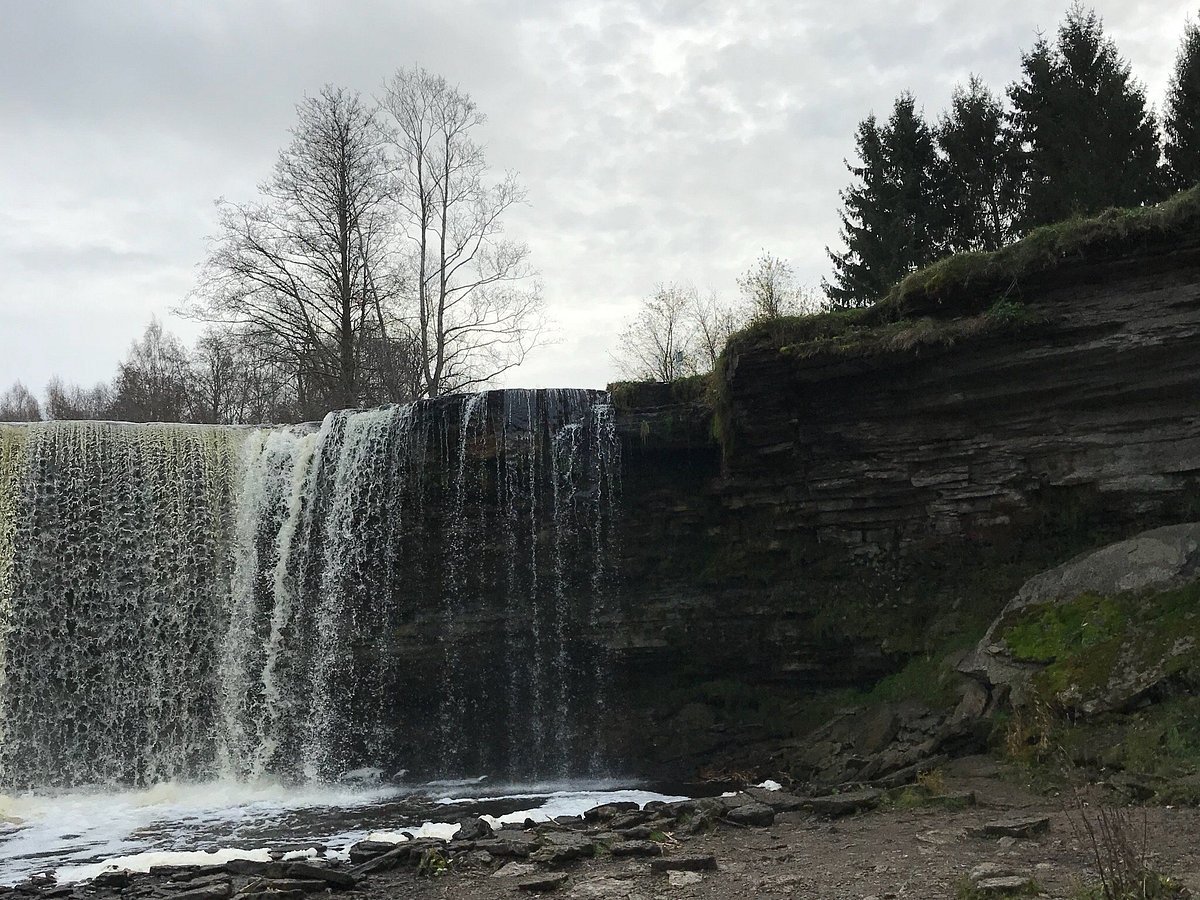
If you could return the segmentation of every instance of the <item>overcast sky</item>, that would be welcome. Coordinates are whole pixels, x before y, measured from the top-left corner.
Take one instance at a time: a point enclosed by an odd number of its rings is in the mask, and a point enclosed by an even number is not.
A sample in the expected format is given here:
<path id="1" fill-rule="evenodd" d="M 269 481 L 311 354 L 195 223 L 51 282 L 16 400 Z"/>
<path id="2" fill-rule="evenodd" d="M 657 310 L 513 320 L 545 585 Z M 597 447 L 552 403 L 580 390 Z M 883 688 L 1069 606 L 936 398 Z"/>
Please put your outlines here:
<path id="1" fill-rule="evenodd" d="M 394 69 L 419 63 L 465 88 L 489 117 L 484 137 L 493 167 L 520 171 L 530 203 L 508 219 L 509 235 L 526 241 L 542 277 L 557 336 L 507 381 L 512 386 L 602 386 L 615 376 L 610 357 L 623 323 L 659 281 L 682 280 L 732 296 L 736 278 L 764 248 L 791 261 L 802 281 L 816 285 L 828 269 L 823 248 L 837 241 L 838 195 L 856 123 L 870 111 L 886 114 L 896 93 L 910 88 L 931 119 L 945 106 L 953 86 L 974 72 L 998 90 L 1017 77 L 1020 52 L 1060 22 L 1066 0 L 740 0 L 736 2 L 352 2 L 0 0 L 0 389 L 19 377 L 38 392 L 52 374 L 87 383 L 106 378 L 153 314 L 189 341 L 199 328 L 170 314 L 190 288 L 215 222 L 214 198 L 250 199 L 285 142 L 298 100 L 330 82 L 373 94 Z M 1094 5 L 1158 107 L 1192 3 L 1176 0 L 1098 0 Z"/>

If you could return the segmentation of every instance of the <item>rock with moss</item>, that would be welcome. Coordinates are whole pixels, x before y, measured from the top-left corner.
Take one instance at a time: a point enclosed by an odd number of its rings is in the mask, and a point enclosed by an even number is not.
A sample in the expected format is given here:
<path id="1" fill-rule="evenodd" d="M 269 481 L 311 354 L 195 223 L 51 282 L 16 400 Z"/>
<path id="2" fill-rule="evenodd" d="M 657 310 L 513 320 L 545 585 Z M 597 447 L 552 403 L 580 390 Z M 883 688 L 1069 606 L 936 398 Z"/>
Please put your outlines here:
<path id="1" fill-rule="evenodd" d="M 1034 694 L 1060 707 L 1090 715 L 1127 709 L 1174 682 L 1189 682 L 1200 673 L 1200 522 L 1158 528 L 1074 559 L 1029 580 L 1011 600 L 977 646 L 960 664 L 959 670 L 983 682 L 998 701 L 1009 695 L 1019 706 Z"/>

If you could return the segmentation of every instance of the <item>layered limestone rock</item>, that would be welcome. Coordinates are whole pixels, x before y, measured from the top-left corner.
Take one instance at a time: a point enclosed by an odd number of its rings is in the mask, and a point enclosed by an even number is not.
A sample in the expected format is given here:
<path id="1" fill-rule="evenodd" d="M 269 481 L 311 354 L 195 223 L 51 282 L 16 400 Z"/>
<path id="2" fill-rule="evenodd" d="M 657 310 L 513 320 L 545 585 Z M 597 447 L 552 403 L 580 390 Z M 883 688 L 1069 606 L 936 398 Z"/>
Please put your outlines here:
<path id="1" fill-rule="evenodd" d="M 795 712 L 815 690 L 866 686 L 958 636 L 981 634 L 1027 579 L 1076 555 L 1157 525 L 1196 519 L 1200 504 L 1200 241 L 1055 272 L 1013 287 L 1022 316 L 1010 327 L 963 330 L 948 344 L 938 339 L 855 352 L 840 347 L 749 347 L 727 361 L 719 427 L 723 444 L 701 439 L 709 423 L 704 402 L 663 388 L 614 394 L 623 446 L 624 488 L 621 563 L 625 595 L 621 620 L 605 624 L 625 708 L 646 709 L 648 721 L 629 726 L 625 746 L 644 765 L 680 769 L 732 747 L 772 739 L 774 724 Z M 938 325 L 942 310 L 915 309 Z"/>

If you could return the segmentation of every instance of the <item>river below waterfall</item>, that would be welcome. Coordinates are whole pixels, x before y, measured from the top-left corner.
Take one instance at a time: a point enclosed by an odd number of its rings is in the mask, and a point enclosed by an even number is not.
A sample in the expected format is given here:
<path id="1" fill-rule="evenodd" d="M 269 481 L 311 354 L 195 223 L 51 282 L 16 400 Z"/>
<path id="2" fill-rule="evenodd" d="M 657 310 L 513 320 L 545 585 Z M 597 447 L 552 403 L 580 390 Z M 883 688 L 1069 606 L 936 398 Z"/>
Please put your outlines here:
<path id="1" fill-rule="evenodd" d="M 59 881 L 83 880 L 111 866 L 144 871 L 153 865 L 218 863 L 233 858 L 268 859 L 270 851 L 344 858 L 351 844 L 372 837 L 398 841 L 400 834 L 449 837 L 463 818 L 486 816 L 503 823 L 581 814 L 586 809 L 608 802 L 682 799 L 680 795 L 604 782 L 493 786 L 480 779 L 400 787 L 284 786 L 272 783 L 213 782 L 204 784 L 166 783 L 144 790 L 98 791 L 0 796 L 0 884 L 10 884 L 39 872 L 54 872 Z"/>

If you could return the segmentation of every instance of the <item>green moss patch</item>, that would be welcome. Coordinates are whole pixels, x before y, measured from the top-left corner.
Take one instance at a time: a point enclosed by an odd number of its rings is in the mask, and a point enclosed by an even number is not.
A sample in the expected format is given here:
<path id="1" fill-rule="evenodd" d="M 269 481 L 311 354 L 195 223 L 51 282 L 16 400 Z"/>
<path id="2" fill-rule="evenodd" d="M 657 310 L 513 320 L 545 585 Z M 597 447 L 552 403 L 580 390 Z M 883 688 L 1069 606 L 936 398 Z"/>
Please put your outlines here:
<path id="1" fill-rule="evenodd" d="M 1017 660 L 1045 663 L 1047 667 L 1034 676 L 1033 683 L 1042 695 L 1064 704 L 1077 705 L 1111 696 L 1119 706 L 1125 686 L 1121 683 L 1128 673 L 1156 673 L 1158 682 L 1189 685 L 1200 683 L 1200 581 L 1182 588 L 1161 593 L 1124 595 L 1113 598 L 1085 594 L 1069 602 L 1028 609 L 1004 629 L 1001 638 Z"/>

